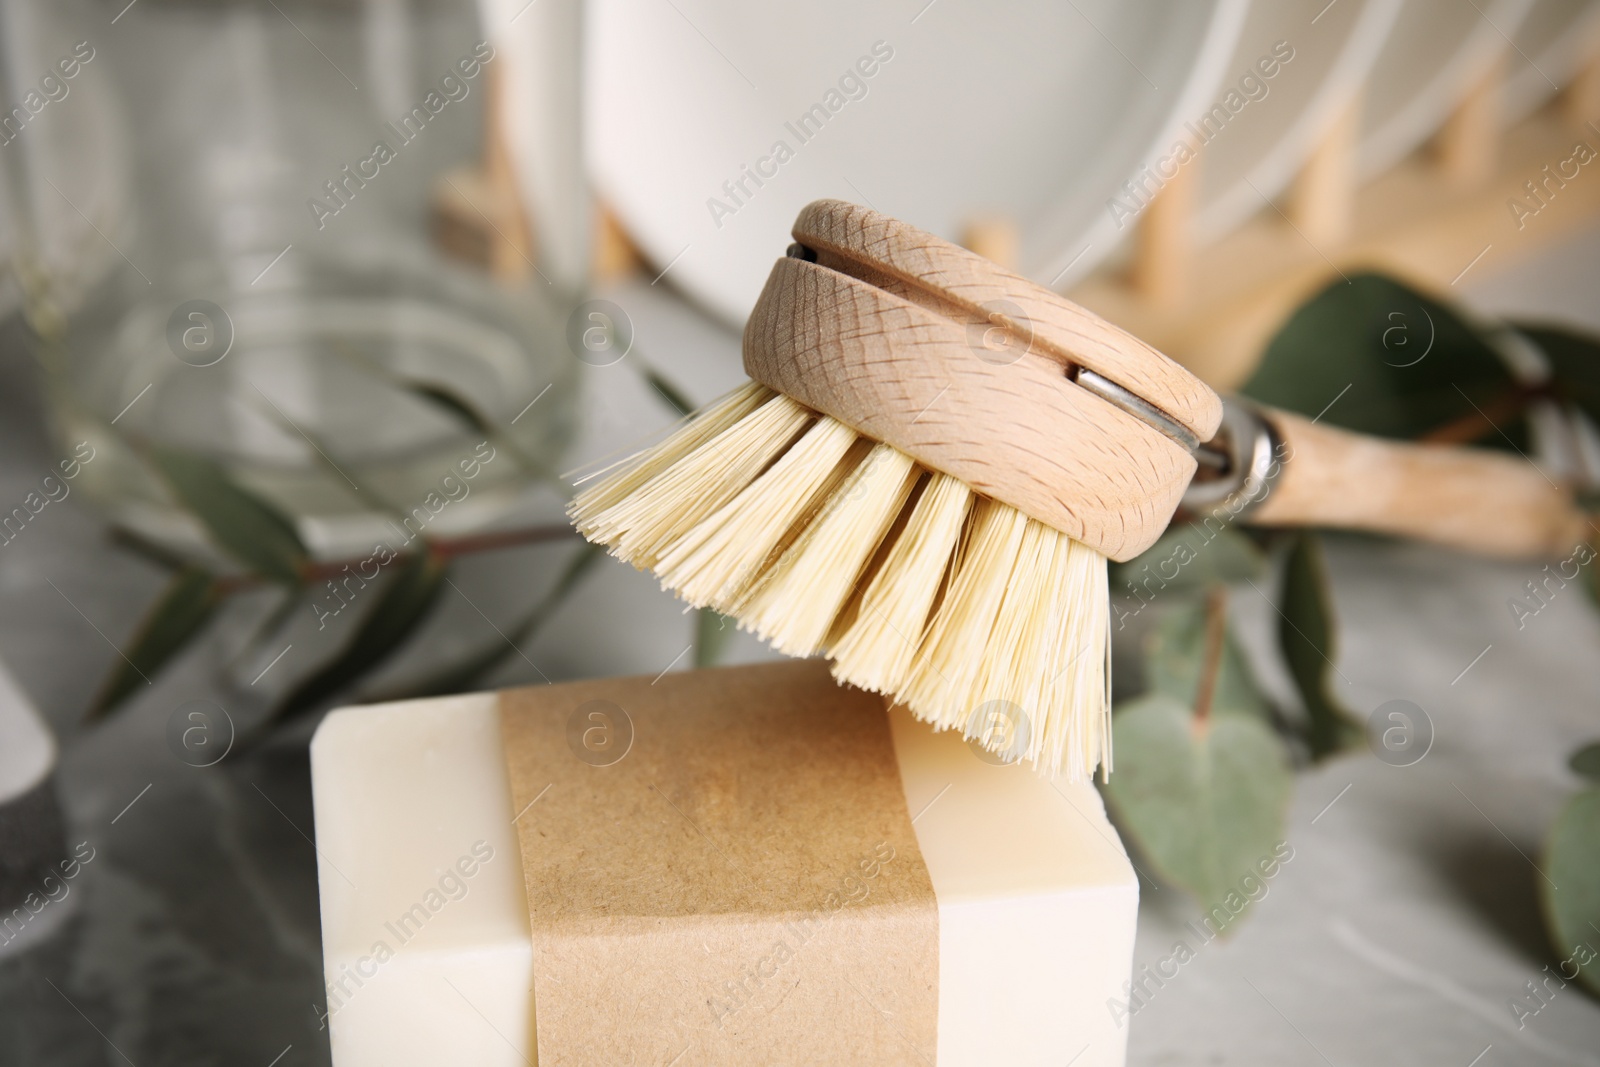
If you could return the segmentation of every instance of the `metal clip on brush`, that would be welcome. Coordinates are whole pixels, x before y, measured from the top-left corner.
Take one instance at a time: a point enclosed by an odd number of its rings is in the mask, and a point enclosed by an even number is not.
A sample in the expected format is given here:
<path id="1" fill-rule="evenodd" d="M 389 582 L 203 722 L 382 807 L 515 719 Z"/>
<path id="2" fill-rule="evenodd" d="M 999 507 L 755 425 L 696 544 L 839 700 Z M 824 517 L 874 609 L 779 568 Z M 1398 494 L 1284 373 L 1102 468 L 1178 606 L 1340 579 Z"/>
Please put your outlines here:
<path id="1" fill-rule="evenodd" d="M 1129 560 L 1158 539 L 1181 502 L 1202 513 L 1223 506 L 1244 520 L 1269 525 L 1314 524 L 1388 532 L 1500 555 L 1553 555 L 1571 550 L 1588 525 L 1569 497 L 1530 465 L 1472 449 L 1381 442 L 1321 426 L 1287 413 L 1227 404 L 1177 363 L 1090 312 L 964 249 L 873 211 L 836 200 L 803 208 L 793 230 L 797 244 L 776 263 L 744 332 L 745 371 L 754 379 L 575 497 L 570 510 L 579 529 L 689 601 L 724 612 L 790 655 L 826 654 L 840 680 L 885 694 L 937 728 L 955 728 L 1003 755 L 1076 778 L 1110 766 L 1107 558 Z"/>
<path id="2" fill-rule="evenodd" d="M 1576 506 L 1571 490 L 1554 482 L 1531 463 L 1484 449 L 1395 442 L 1321 425 L 1305 417 L 1227 397 L 1222 430 L 1196 453 L 1202 468 L 1182 499 L 1183 511 L 1201 516 L 1224 510 L 1234 518 L 1257 526 L 1317 526 L 1369 531 L 1417 539 L 1480 555 L 1516 559 L 1564 557 L 1595 534 L 1587 515 Z"/>
<path id="3" fill-rule="evenodd" d="M 789 257 L 775 266 L 744 333 L 745 370 L 751 377 L 839 419 L 1122 561 L 1144 550 L 1165 528 L 1177 505 L 1202 516 L 1221 506 L 1254 525 L 1338 527 L 1405 536 L 1491 556 L 1535 559 L 1567 554 L 1593 531 L 1570 493 L 1526 461 L 1475 448 L 1394 442 L 1323 426 L 1302 416 L 1218 395 L 1144 343 L 1061 297 L 968 251 L 868 209 L 837 201 L 817 201 L 800 212 Z"/>

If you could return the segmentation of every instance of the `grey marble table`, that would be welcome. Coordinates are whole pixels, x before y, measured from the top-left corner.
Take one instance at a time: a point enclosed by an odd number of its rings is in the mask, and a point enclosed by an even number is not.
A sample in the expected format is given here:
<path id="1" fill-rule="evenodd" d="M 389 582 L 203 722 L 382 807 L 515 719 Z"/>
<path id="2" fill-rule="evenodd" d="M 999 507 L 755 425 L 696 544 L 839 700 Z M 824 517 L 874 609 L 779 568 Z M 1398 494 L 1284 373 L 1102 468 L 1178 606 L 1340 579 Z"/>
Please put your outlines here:
<path id="1" fill-rule="evenodd" d="M 1131 1018 L 1130 1062 L 1138 1065 L 1263 1064 L 1411 1065 L 1600 1064 L 1600 1002 L 1571 987 L 1521 1027 L 1508 1005 L 1551 958 L 1536 913 L 1539 840 L 1575 782 L 1563 767 L 1568 751 L 1600 735 L 1600 618 L 1575 589 L 1518 630 L 1504 603 L 1533 572 L 1405 546 L 1334 540 L 1329 551 L 1340 611 L 1338 673 L 1344 699 L 1364 711 L 1397 697 L 1419 704 L 1435 724 L 1436 742 L 1422 763 L 1398 769 L 1356 752 L 1299 777 L 1287 837 L 1296 852 L 1237 936 L 1205 945 Z M 300 1067 L 329 1061 L 322 1012 L 314 843 L 304 729 L 245 756 L 199 770 L 178 760 L 165 742 L 167 717 L 186 700 L 212 699 L 247 719 L 322 653 L 311 627 L 259 687 L 226 661 L 262 604 L 231 607 L 212 638 L 158 678 L 107 726 L 85 730 L 79 715 L 162 579 L 156 568 L 112 546 L 97 515 L 69 499 L 0 551 L 0 653 L 63 743 L 57 786 L 70 842 L 91 841 L 96 849 L 46 937 L 28 951 L 0 956 L 0 1065 L 207 1065 Z M 498 684 L 682 667 L 691 621 L 644 575 L 606 565 L 494 681 Z M 468 561 L 459 575 L 461 594 L 417 640 L 418 656 L 476 643 L 547 583 L 568 545 L 546 545 Z M 634 316 L 640 348 L 703 401 L 738 380 L 737 339 L 655 290 L 638 284 L 610 294 Z M 1600 234 L 1587 233 L 1511 274 L 1485 279 L 1467 295 L 1484 309 L 1557 315 L 1599 329 Z M 0 499 L 18 498 L 56 456 L 39 414 L 29 363 L 13 325 L 0 340 Z M 590 369 L 580 458 L 611 451 L 667 417 L 628 368 Z M 1145 883 L 1136 968 L 1167 956 L 1196 912 L 1184 896 Z M 1232 599 L 1251 654 L 1266 646 L 1272 608 L 1247 590 Z M 741 635 L 729 650 L 736 661 L 769 655 Z M 553 500 L 530 499 L 529 514 L 552 513 Z"/>

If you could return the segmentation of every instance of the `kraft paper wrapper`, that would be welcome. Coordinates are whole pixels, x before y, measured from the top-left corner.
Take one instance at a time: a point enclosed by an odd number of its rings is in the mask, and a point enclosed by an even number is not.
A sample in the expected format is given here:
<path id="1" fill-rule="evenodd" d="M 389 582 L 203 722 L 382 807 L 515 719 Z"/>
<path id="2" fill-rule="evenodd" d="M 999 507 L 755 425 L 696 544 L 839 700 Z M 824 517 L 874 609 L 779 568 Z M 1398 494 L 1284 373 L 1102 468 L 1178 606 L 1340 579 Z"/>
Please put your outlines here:
<path id="1" fill-rule="evenodd" d="M 936 900 L 910 824 L 882 698 L 837 685 L 820 662 L 791 662 L 640 678 L 600 680 L 503 692 L 500 707 L 532 928 L 537 1049 L 540 1067 L 603 1064 L 933 1064 L 936 1055 L 938 939 Z"/>

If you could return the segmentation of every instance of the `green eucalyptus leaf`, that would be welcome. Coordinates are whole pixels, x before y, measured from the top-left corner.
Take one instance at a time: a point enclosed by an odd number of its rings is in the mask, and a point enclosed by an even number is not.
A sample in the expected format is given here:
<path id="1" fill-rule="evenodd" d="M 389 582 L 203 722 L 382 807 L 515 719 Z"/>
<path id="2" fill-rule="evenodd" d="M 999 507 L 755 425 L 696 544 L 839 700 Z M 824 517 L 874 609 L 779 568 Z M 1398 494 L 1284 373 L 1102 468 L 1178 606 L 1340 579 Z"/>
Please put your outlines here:
<path id="1" fill-rule="evenodd" d="M 482 678 L 498 667 L 516 651 L 517 647 L 533 637 L 566 601 L 582 579 L 604 553 L 599 545 L 585 544 L 576 551 L 551 588 L 527 614 L 507 631 L 416 681 L 405 685 L 401 691 L 386 695 L 384 699 L 452 694 L 470 690 Z"/>
<path id="2" fill-rule="evenodd" d="M 657 395 L 680 416 L 687 416 L 693 413 L 695 406 L 688 398 L 684 392 L 657 370 L 640 360 L 638 364 L 646 382 Z"/>
<path id="3" fill-rule="evenodd" d="M 151 679 L 193 640 L 220 605 L 224 593 L 215 575 L 199 567 L 188 566 L 176 573 L 143 618 L 123 658 L 118 659 L 86 716 L 91 721 L 101 720 L 139 686 Z"/>
<path id="4" fill-rule="evenodd" d="M 1145 668 L 1149 690 L 1171 698 L 1189 707 L 1195 706 L 1204 665 L 1207 621 L 1204 603 L 1196 603 L 1175 609 L 1162 617 L 1147 641 Z M 1230 628 L 1224 631 L 1210 702 L 1212 713 L 1266 716 L 1269 706 L 1245 660 Z"/>
<path id="5" fill-rule="evenodd" d="M 286 591 L 277 604 L 254 628 L 248 640 L 244 642 L 233 658 L 235 666 L 258 658 L 267 646 L 294 616 L 300 614 L 310 601 L 312 594 L 310 587 L 304 585 Z"/>
<path id="6" fill-rule="evenodd" d="M 1588 789 L 1574 796 L 1559 815 L 1547 841 L 1544 858 L 1544 878 L 1540 879 L 1546 928 L 1558 958 L 1562 976 L 1571 979 L 1575 970 L 1580 981 L 1596 994 L 1600 994 L 1600 789 Z"/>
<path id="7" fill-rule="evenodd" d="M 446 580 L 447 565 L 427 552 L 397 560 L 396 568 L 344 647 L 318 670 L 295 687 L 274 712 L 274 720 L 285 720 L 311 709 L 349 687 L 388 659 L 424 620 L 434 606 Z"/>
<path id="8" fill-rule="evenodd" d="M 406 378 L 398 378 L 398 383 L 402 388 L 424 400 L 442 408 L 479 433 L 487 437 L 495 434 L 495 427 L 492 421 L 471 402 L 449 387 L 435 382 Z"/>
<path id="9" fill-rule="evenodd" d="M 201 522 L 218 545 L 256 573 L 284 584 L 297 584 L 308 554 L 291 518 L 260 497 L 236 483 L 221 466 L 199 454 L 159 447 L 151 449 L 150 456 L 179 499 Z"/>
<path id="10" fill-rule="evenodd" d="M 1569 761 L 1569 765 L 1573 772 L 1592 781 L 1600 782 L 1600 742 L 1594 742 L 1580 749 L 1572 755 Z"/>
<path id="11" fill-rule="evenodd" d="M 714 667 L 721 659 L 728 640 L 736 630 L 736 620 L 708 608 L 697 609 L 694 642 L 694 663 L 696 668 Z"/>
<path id="12" fill-rule="evenodd" d="M 1320 759 L 1361 743 L 1364 735 L 1357 718 L 1331 695 L 1329 677 L 1336 654 L 1335 634 L 1331 595 L 1319 539 L 1312 533 L 1301 533 L 1295 540 L 1286 558 L 1278 632 L 1280 648 L 1308 715 L 1308 742 L 1313 758 Z"/>
<path id="13" fill-rule="evenodd" d="M 492 432 L 493 424 L 478 408 L 475 404 L 447 384 L 410 376 L 389 366 L 365 352 L 347 344 L 335 343 L 335 354 L 363 372 L 441 408 L 462 422 L 486 436 Z"/>
<path id="14" fill-rule="evenodd" d="M 1117 766 L 1104 790 L 1119 821 L 1163 879 L 1194 894 L 1219 929 L 1228 927 L 1248 909 L 1251 885 L 1267 871 L 1262 864 L 1284 859 L 1284 823 L 1293 780 L 1283 742 L 1260 719 L 1239 715 L 1221 715 L 1199 723 L 1184 703 L 1157 693 L 1120 708 L 1112 721 Z"/>
<path id="15" fill-rule="evenodd" d="M 1521 391 L 1503 361 L 1475 330 L 1451 308 L 1391 278 L 1371 273 L 1333 282 L 1294 313 L 1269 344 L 1260 364 L 1241 392 L 1259 401 L 1322 419 L 1330 424 L 1383 437 L 1410 439 L 1482 412 L 1500 409 Z M 1480 438 L 1483 445 L 1527 450 L 1525 423 L 1519 413 L 1494 420 L 1511 441 L 1491 430 Z"/>
<path id="16" fill-rule="evenodd" d="M 408 391 L 447 410 L 497 446 L 505 450 L 522 470 L 542 476 L 550 476 L 550 471 L 525 453 L 514 439 L 471 401 L 448 386 L 433 382 L 407 378 L 399 378 L 400 385 Z"/>
<path id="17" fill-rule="evenodd" d="M 178 572 L 191 565 L 190 559 L 166 546 L 147 539 L 143 535 L 121 526 L 113 526 L 110 532 L 111 540 L 120 547 L 128 550 L 170 573 Z"/>
<path id="18" fill-rule="evenodd" d="M 1221 520 L 1208 520 L 1208 524 L 1193 522 L 1170 528 L 1151 547 L 1132 560 L 1111 565 L 1112 591 L 1124 591 L 1148 600 L 1168 590 L 1191 591 L 1219 583 L 1240 582 L 1260 578 L 1266 569 L 1266 556 L 1253 540 L 1231 527 L 1216 525 Z"/>
<path id="19" fill-rule="evenodd" d="M 551 476 L 551 472 L 528 456 L 504 430 L 472 400 L 449 384 L 409 375 L 385 365 L 372 357 L 345 344 L 335 348 L 338 355 L 363 371 L 418 399 L 437 407 L 509 453 L 514 461 L 525 471 L 547 477 Z M 390 510 L 387 504 L 379 502 L 379 510 Z"/>

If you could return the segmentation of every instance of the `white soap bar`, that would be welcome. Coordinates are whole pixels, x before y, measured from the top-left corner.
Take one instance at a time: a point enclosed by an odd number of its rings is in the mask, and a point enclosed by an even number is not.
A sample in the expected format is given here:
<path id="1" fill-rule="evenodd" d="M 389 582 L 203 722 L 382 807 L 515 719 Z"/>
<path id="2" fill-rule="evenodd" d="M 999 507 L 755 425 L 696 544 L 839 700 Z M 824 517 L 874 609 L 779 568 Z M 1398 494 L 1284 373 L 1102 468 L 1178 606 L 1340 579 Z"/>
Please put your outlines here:
<path id="1" fill-rule="evenodd" d="M 334 1067 L 403 1067 L 457 1063 L 486 1067 L 526 1067 L 536 1060 L 530 929 L 494 694 L 477 695 L 344 709 L 330 714 L 316 733 L 311 750 L 328 1015 Z M 1135 874 L 1093 786 L 1044 781 L 1027 768 L 986 764 L 954 733 L 937 734 L 899 709 L 891 714 L 893 739 L 918 843 L 937 899 L 940 944 L 938 1059 L 940 1067 L 993 1064 L 1116 1067 L 1124 1062 L 1126 1035 L 1107 1006 L 1130 976 L 1138 891 Z"/>

